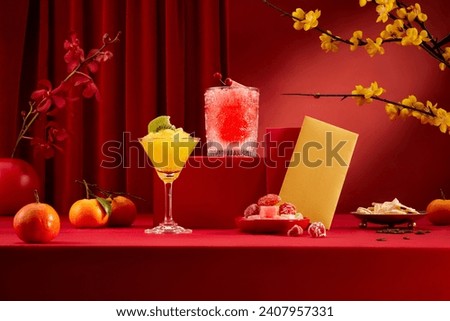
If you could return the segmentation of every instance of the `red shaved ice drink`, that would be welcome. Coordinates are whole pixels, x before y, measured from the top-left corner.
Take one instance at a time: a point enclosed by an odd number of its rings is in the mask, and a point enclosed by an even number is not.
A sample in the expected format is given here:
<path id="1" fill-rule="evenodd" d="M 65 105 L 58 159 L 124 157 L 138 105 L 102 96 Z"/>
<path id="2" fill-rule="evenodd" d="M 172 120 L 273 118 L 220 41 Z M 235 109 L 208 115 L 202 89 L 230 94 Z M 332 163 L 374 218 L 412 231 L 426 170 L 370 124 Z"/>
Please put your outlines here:
<path id="1" fill-rule="evenodd" d="M 232 80 L 230 86 L 220 86 L 208 88 L 205 93 L 205 122 L 206 136 L 209 156 L 239 155 L 250 156 L 256 156 L 258 132 L 259 92 L 258 88 L 244 86 Z"/>

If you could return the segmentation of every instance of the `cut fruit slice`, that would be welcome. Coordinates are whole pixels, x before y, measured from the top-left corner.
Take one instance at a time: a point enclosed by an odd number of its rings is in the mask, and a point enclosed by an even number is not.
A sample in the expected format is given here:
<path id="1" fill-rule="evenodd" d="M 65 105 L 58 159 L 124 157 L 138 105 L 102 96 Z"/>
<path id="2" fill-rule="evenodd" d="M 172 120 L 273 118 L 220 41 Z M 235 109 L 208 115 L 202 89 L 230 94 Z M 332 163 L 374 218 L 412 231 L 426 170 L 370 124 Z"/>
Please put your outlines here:
<path id="1" fill-rule="evenodd" d="M 170 116 L 166 116 L 164 115 L 156 118 L 149 122 L 148 127 L 148 132 L 151 133 L 155 133 L 161 130 L 166 129 L 171 129 L 175 131 L 176 127 L 170 123 Z"/>

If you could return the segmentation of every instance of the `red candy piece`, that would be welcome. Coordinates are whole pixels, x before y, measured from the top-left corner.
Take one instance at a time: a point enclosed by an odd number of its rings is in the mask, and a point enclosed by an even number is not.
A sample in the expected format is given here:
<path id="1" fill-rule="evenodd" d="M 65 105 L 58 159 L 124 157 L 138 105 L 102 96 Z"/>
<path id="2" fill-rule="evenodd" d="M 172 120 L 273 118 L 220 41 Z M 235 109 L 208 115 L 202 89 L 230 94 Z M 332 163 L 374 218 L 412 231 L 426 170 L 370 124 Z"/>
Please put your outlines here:
<path id="1" fill-rule="evenodd" d="M 259 215 L 260 209 L 258 205 L 254 203 L 254 204 L 249 205 L 245 210 L 244 213 L 244 217 L 247 217 L 253 215 Z"/>
<path id="2" fill-rule="evenodd" d="M 260 206 L 260 212 L 259 214 L 261 218 L 275 218 L 278 214 L 278 207 L 276 206 Z"/>
<path id="3" fill-rule="evenodd" d="M 257 203 L 260 206 L 273 206 L 279 203 L 281 200 L 280 196 L 279 196 L 275 194 L 267 194 L 259 199 Z"/>
<path id="4" fill-rule="evenodd" d="M 297 213 L 295 205 L 291 203 L 286 203 L 288 202 L 281 204 L 279 208 L 279 214 L 295 214 Z"/>
<path id="5" fill-rule="evenodd" d="M 321 222 L 313 222 L 308 228 L 308 233 L 311 237 L 315 238 L 326 237 L 326 229 L 323 223 Z"/>
<path id="6" fill-rule="evenodd" d="M 303 232 L 304 232 L 302 227 L 298 225 L 295 225 L 287 231 L 287 235 L 290 236 L 299 236 L 303 234 Z"/>

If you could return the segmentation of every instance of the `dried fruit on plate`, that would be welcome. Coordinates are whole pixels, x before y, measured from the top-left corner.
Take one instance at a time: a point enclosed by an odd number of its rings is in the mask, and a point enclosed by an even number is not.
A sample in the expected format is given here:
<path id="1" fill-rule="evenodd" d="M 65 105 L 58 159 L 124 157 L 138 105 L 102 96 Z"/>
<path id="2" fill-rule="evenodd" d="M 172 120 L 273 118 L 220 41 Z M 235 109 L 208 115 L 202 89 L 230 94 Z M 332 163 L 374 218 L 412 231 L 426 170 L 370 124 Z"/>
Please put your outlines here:
<path id="1" fill-rule="evenodd" d="M 279 214 L 291 214 L 295 215 L 297 212 L 295 205 L 291 203 L 285 202 L 286 203 L 282 203 L 279 207 Z"/>
<path id="2" fill-rule="evenodd" d="M 260 211 L 260 208 L 258 204 L 255 203 L 250 205 L 245 209 L 244 213 L 244 217 L 248 217 L 254 215 L 259 215 Z"/>
<path id="3" fill-rule="evenodd" d="M 281 198 L 279 195 L 275 194 L 267 194 L 259 199 L 257 203 L 260 206 L 273 206 L 281 202 Z"/>

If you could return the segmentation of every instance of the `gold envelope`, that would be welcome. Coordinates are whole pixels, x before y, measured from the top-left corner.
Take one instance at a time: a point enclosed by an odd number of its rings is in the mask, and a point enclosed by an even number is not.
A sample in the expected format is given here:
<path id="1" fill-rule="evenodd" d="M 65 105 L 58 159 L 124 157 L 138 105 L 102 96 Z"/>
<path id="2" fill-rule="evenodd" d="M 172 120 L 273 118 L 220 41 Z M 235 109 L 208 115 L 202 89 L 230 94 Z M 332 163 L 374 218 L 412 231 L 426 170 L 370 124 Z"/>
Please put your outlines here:
<path id="1" fill-rule="evenodd" d="M 357 140 L 358 134 L 318 120 L 310 117 L 305 116 L 294 151 L 281 188 L 280 195 L 283 201 L 293 203 L 303 216 L 310 218 L 311 222 L 322 222 L 326 228 L 330 229 L 338 201 Z"/>

